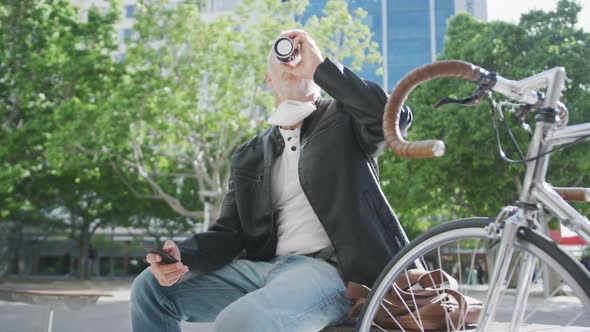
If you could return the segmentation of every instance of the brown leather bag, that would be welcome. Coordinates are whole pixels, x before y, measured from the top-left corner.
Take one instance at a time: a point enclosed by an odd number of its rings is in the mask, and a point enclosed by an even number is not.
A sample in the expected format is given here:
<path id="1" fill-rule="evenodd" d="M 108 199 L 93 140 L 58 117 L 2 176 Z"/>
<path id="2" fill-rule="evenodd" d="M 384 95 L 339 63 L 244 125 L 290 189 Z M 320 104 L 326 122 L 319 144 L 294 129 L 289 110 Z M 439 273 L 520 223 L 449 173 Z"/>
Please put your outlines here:
<path id="1" fill-rule="evenodd" d="M 476 324 L 483 304 L 475 299 L 463 295 L 457 291 L 458 285 L 456 280 L 442 270 L 427 271 L 419 269 L 412 269 L 399 276 L 382 301 L 382 305 L 374 317 L 374 323 L 383 328 L 390 329 L 402 328 L 406 330 L 439 330 L 444 329 L 457 330 Z M 349 282 L 347 289 L 347 296 L 353 300 L 353 304 L 348 314 L 351 319 L 359 315 L 370 291 L 367 286 Z"/>

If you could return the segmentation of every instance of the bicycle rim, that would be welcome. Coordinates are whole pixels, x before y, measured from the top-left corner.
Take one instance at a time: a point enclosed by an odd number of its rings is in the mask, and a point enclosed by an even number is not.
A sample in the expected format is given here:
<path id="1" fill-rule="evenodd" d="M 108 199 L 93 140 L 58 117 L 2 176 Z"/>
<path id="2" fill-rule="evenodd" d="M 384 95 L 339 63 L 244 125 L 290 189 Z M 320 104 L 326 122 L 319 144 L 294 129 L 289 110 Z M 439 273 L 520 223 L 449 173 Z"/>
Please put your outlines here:
<path id="1" fill-rule="evenodd" d="M 442 269 L 455 278 L 459 285 L 458 291 L 467 296 L 482 301 L 485 310 L 485 300 L 488 289 L 487 280 L 493 268 L 495 247 L 489 248 L 489 236 L 483 228 L 493 220 L 486 218 L 470 218 L 451 222 L 432 228 L 413 241 L 391 260 L 371 289 L 357 325 L 357 331 L 391 331 L 430 330 L 432 326 L 426 317 L 420 317 L 420 310 L 410 310 L 415 303 L 408 303 L 408 312 L 402 318 L 385 310 L 383 299 L 392 288 L 393 281 L 413 267 L 416 260 L 420 260 L 429 270 Z M 522 323 L 516 330 L 525 331 L 544 328 L 550 331 L 557 326 L 582 326 L 590 329 L 590 274 L 577 262 L 561 251 L 552 243 L 534 232 L 525 231 L 519 233 L 507 280 L 503 283 L 500 300 L 495 312 L 495 318 L 489 331 L 507 331 L 515 308 L 511 307 L 516 295 L 514 285 L 519 273 L 519 265 L 527 257 L 533 257 L 536 271 L 531 281 Z M 451 331 L 477 328 L 476 324 L 472 323 L 456 327 L 451 319 L 446 319 L 444 326 L 436 330 Z M 374 318 L 379 308 L 390 317 L 386 317 L 387 324 Z M 481 265 L 485 273 L 477 275 L 477 265 Z M 413 324 L 419 327 L 407 328 Z M 408 320 L 414 322 L 407 325 Z"/>

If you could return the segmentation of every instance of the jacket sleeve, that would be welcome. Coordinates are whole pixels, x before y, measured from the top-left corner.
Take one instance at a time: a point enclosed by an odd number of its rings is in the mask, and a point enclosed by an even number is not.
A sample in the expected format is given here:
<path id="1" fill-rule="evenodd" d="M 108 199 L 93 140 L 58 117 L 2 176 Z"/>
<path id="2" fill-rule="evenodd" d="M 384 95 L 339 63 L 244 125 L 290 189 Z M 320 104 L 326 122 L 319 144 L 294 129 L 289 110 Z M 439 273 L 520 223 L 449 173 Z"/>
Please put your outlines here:
<path id="1" fill-rule="evenodd" d="M 369 81 L 364 81 L 349 69 L 339 64 L 335 64 L 331 59 L 326 58 L 324 62 L 318 66 L 314 74 L 314 81 L 327 93 L 339 103 L 342 110 L 351 114 L 356 123 L 355 128 L 356 134 L 366 151 L 374 155 L 385 148 L 383 132 L 383 115 L 388 96 L 384 90 L 376 83 Z M 412 116 L 411 110 L 405 105 L 400 116 L 400 126 L 403 134 L 409 126 L 411 122 Z"/>
<path id="2" fill-rule="evenodd" d="M 229 183 L 228 191 L 225 195 L 222 206 L 220 216 L 210 228 L 205 232 L 196 234 L 178 243 L 181 254 L 181 259 L 184 264 L 188 266 L 190 271 L 197 274 L 209 272 L 219 268 L 229 263 L 238 256 L 244 247 L 241 224 L 235 200 L 233 177 L 233 170 Z"/>

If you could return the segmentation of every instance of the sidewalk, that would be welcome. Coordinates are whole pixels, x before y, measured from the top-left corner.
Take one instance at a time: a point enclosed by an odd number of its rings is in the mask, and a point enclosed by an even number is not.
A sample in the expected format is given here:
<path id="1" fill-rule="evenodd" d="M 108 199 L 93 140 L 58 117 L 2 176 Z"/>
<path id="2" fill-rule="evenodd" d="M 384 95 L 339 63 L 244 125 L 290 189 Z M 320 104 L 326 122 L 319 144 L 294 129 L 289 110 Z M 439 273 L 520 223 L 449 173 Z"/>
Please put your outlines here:
<path id="1" fill-rule="evenodd" d="M 39 288 L 72 289 L 88 289 L 99 290 L 111 293 L 113 297 L 99 299 L 96 305 L 87 307 L 83 309 L 74 311 L 68 310 L 54 310 L 53 331 L 66 332 L 127 332 L 131 331 L 129 312 L 129 301 L 132 278 L 121 278 L 112 280 L 106 279 L 96 279 L 85 281 L 66 279 L 56 279 L 38 278 L 23 280 L 12 278 L 0 281 L 6 285 L 17 284 L 21 286 L 27 286 Z M 48 308 L 41 306 L 15 302 L 0 301 L 0 332 L 35 332 L 47 330 Z M 204 324 L 182 323 L 181 327 L 183 332 L 212 332 L 210 324 Z"/>
<path id="2" fill-rule="evenodd" d="M 56 289 L 75 289 L 73 290 L 86 289 L 99 290 L 113 294 L 113 297 L 107 298 L 101 298 L 97 304 L 123 302 L 129 302 L 130 290 L 133 278 L 98 279 L 93 279 L 84 281 L 73 279 L 58 279 L 38 278 L 21 280 L 23 279 L 10 278 L 1 280 L 0 283 L 6 285 L 17 284 L 21 286 L 25 286 L 41 288 Z M 6 304 L 21 305 L 23 304 L 12 302 L 6 302 L 0 301 L 0 304 Z"/>
<path id="3" fill-rule="evenodd" d="M 54 318 L 54 331 L 72 332 L 76 331 L 95 332 L 125 332 L 130 331 L 130 320 L 128 312 L 128 304 L 132 279 L 100 280 L 81 281 L 73 280 L 14 280 L 4 280 L 4 284 L 15 284 L 49 288 L 74 289 L 91 289 L 105 291 L 112 293 L 113 297 L 100 299 L 97 304 L 78 311 L 56 310 Z M 47 309 L 41 306 L 10 302 L 0 302 L 0 332 L 15 332 L 42 331 L 46 329 L 47 317 Z M 539 314 L 541 318 L 540 324 L 550 324 L 552 317 L 569 314 L 575 309 L 572 305 L 572 299 L 565 297 L 559 297 L 543 304 Z M 590 315 L 586 314 L 580 319 L 585 328 L 570 327 L 566 328 L 555 328 L 539 325 L 531 325 L 532 331 L 579 332 L 583 331 L 590 332 Z M 212 332 L 211 324 L 204 324 L 182 323 L 182 330 L 186 332 Z M 505 301 L 498 306 L 498 316 L 508 316 L 513 310 L 511 303 Z M 478 298 L 485 295 L 481 286 L 470 286 L 468 291 L 470 296 Z M 536 292 L 530 301 L 541 303 L 543 299 L 540 292 Z M 543 320 L 543 316 L 548 319 Z"/>

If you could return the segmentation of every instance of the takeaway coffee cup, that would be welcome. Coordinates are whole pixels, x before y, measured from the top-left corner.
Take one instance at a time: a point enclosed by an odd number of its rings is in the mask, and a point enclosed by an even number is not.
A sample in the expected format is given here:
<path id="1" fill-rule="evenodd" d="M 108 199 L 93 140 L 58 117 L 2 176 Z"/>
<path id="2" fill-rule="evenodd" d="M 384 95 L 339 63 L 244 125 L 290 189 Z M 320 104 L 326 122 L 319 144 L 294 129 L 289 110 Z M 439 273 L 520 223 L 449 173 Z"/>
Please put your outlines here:
<path id="1" fill-rule="evenodd" d="M 299 61 L 300 57 L 299 50 L 295 46 L 293 42 L 290 38 L 286 37 L 282 37 L 277 39 L 273 47 L 274 53 L 277 59 L 282 62 L 287 63 L 295 63 Z"/>

